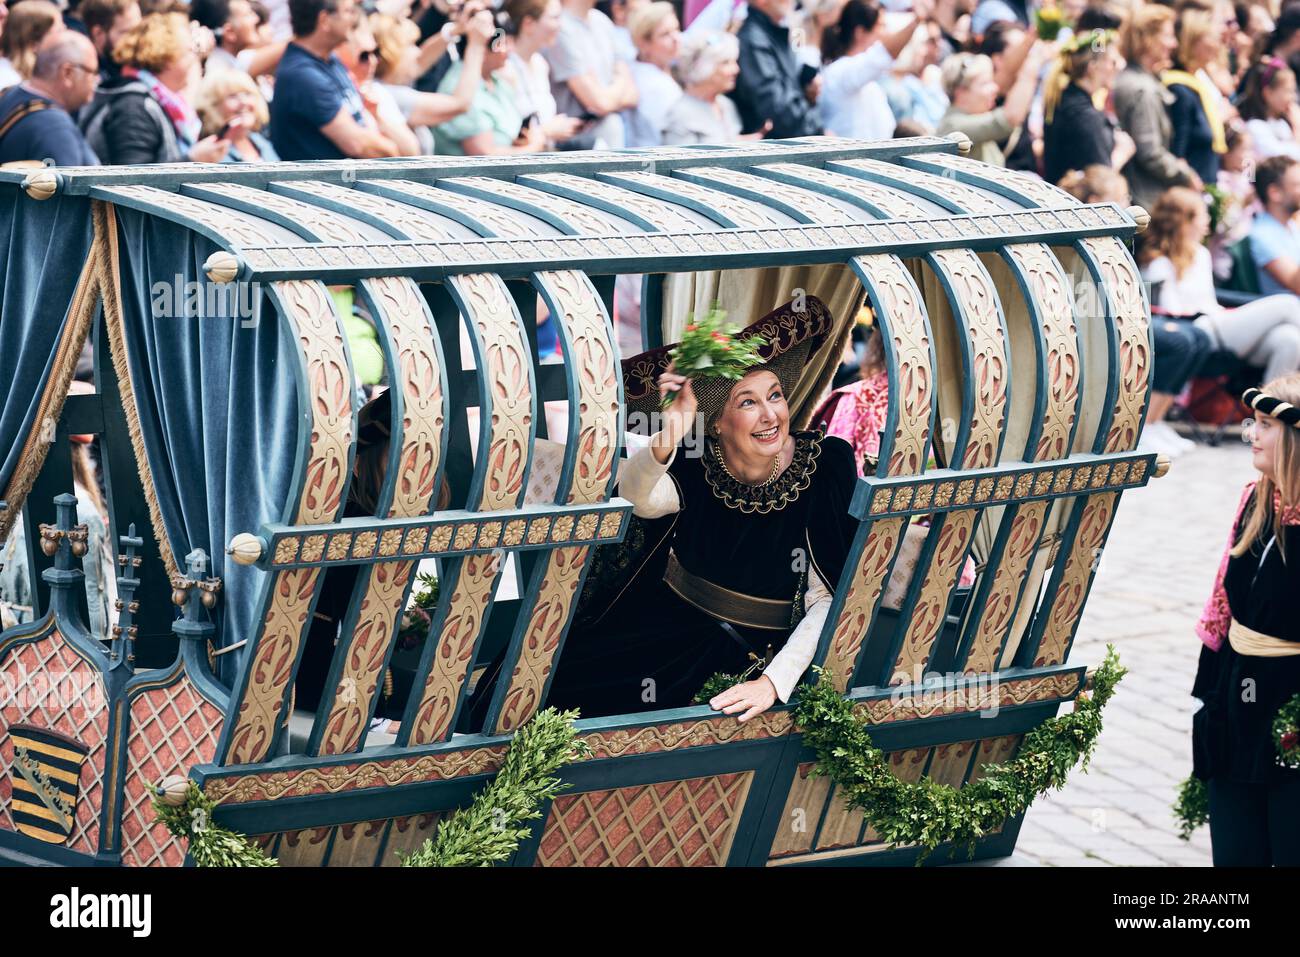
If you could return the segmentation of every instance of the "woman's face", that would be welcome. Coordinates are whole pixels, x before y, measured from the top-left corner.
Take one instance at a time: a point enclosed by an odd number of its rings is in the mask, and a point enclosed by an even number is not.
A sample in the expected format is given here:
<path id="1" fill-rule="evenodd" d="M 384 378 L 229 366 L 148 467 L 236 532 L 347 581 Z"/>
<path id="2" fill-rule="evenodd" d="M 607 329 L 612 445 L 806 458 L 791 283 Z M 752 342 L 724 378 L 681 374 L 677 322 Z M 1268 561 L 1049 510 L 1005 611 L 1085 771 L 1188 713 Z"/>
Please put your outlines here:
<path id="1" fill-rule="evenodd" d="M 562 21 L 561 17 L 562 9 L 560 0 L 553 0 L 546 7 L 541 17 L 536 20 L 526 19 L 521 27 L 521 34 L 527 34 L 540 50 L 552 46 L 557 39 Z"/>
<path id="2" fill-rule="evenodd" d="M 1260 415 L 1254 422 L 1250 432 L 1253 465 L 1262 475 L 1277 483 L 1276 466 L 1282 439 L 1282 429 L 1292 428 L 1272 416 Z"/>
<path id="3" fill-rule="evenodd" d="M 1288 71 L 1279 71 L 1271 84 L 1264 89 L 1262 96 L 1270 117 L 1286 116 L 1291 106 L 1295 102 L 1297 86 L 1294 74 Z"/>
<path id="4" fill-rule="evenodd" d="M 165 70 L 159 72 L 158 79 L 173 92 L 181 93 L 194 89 L 201 77 L 201 66 L 199 58 L 193 47 L 188 30 L 183 36 L 184 42 L 180 47 L 180 51 Z"/>
<path id="5" fill-rule="evenodd" d="M 998 91 L 998 86 L 991 71 L 981 74 L 969 80 L 956 90 L 956 99 L 960 100 L 959 109 L 969 114 L 980 114 L 989 112 L 995 108 Z"/>
<path id="6" fill-rule="evenodd" d="M 256 97 L 248 90 L 236 90 L 227 94 L 220 102 L 219 107 L 223 118 L 223 122 L 227 124 L 238 118 L 244 118 L 246 128 L 252 130 L 257 128 L 256 115 Z"/>
<path id="7" fill-rule="evenodd" d="M 1178 45 L 1174 25 L 1172 21 L 1163 24 L 1148 48 L 1156 61 L 1152 64 L 1155 72 L 1169 68 Z"/>
<path id="8" fill-rule="evenodd" d="M 789 435 L 789 410 L 785 395 L 775 374 L 767 370 L 748 373 L 733 386 L 723 411 L 717 420 L 718 435 L 723 447 L 724 454 L 734 460 L 741 458 L 769 458 L 779 453 Z"/>
<path id="9" fill-rule="evenodd" d="M 1098 89 L 1108 89 L 1112 87 L 1119 73 L 1124 68 L 1124 60 L 1113 45 L 1095 61 L 1091 71 Z"/>
<path id="10" fill-rule="evenodd" d="M 397 62 L 393 68 L 391 77 L 386 79 L 396 85 L 412 86 L 418 77 L 419 63 L 419 49 L 414 44 L 404 48 Z"/>
<path id="11" fill-rule="evenodd" d="M 675 16 L 669 16 L 659 23 L 646 38 L 638 43 L 638 51 L 641 59 L 662 69 L 667 70 L 678 56 L 681 35 L 680 26 Z"/>
<path id="12" fill-rule="evenodd" d="M 485 53 L 483 69 L 485 76 L 502 68 L 508 60 L 513 49 L 513 38 L 501 32 L 494 40 L 490 42 Z"/>
<path id="13" fill-rule="evenodd" d="M 1217 59 L 1223 47 L 1222 39 L 1217 31 L 1211 30 L 1202 35 L 1192 46 L 1192 54 L 1197 66 L 1203 66 L 1212 62 Z"/>
<path id="14" fill-rule="evenodd" d="M 739 71 L 738 61 L 734 56 L 719 61 L 707 85 L 710 90 L 716 94 L 724 94 L 734 90 Z"/>
<path id="15" fill-rule="evenodd" d="M 1204 204 L 1198 204 L 1193 212 L 1190 227 L 1190 233 L 1195 243 L 1200 244 L 1209 233 L 1210 229 L 1210 220 L 1208 210 Z"/>

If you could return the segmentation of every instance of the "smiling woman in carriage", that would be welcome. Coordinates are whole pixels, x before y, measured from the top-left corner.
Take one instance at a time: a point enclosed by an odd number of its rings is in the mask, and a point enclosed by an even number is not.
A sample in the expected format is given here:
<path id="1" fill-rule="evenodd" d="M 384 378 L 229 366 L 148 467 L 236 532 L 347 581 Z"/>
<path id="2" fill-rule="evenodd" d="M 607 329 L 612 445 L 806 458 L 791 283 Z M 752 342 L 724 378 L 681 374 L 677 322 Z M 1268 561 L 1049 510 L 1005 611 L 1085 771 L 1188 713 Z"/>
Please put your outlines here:
<path id="1" fill-rule="evenodd" d="M 857 474 L 851 447 L 841 439 L 792 428 L 791 398 L 805 365 L 830 333 L 831 317 L 822 304 L 809 299 L 810 308 L 799 314 L 786 307 L 736 334 L 735 341 L 761 335 L 760 360 L 737 381 L 710 375 L 688 379 L 670 365 L 671 345 L 624 361 L 628 411 L 658 410 L 661 396 L 674 398 L 657 416 L 662 427 L 622 465 L 617 494 L 633 503 L 634 521 L 624 542 L 598 550 L 557 667 L 547 702 L 561 708 L 578 707 L 585 717 L 685 706 L 716 672 L 747 677 L 708 701 L 713 707 L 746 721 L 789 697 L 812 660 L 835 587 L 849 551 L 855 524 L 846 518 Z M 496 678 L 491 667 L 484 686 Z"/>

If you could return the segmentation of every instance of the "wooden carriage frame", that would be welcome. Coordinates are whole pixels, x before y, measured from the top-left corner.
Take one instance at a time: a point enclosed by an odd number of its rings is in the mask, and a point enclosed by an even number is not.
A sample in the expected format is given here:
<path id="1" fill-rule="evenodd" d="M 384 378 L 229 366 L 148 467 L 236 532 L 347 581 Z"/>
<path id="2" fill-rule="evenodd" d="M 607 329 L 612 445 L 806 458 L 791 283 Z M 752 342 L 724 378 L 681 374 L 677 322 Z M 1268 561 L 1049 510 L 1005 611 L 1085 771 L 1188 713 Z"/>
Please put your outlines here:
<path id="1" fill-rule="evenodd" d="M 882 330 L 892 399 L 877 475 L 859 481 L 848 520 L 859 527 L 815 660 L 852 701 L 901 776 L 962 784 L 1014 753 L 1021 738 L 1081 691 L 1085 668 L 1066 661 L 1120 494 L 1159 473 L 1153 455 L 1135 452 L 1150 384 L 1149 307 L 1126 243 L 1146 217 L 1110 204 L 1083 205 L 1051 185 L 969 160 L 960 136 L 870 143 L 822 138 L 734 146 L 499 158 L 0 172 L 0 189 L 26 192 L 14 202 L 59 203 L 95 223 L 92 250 L 59 336 L 64 355 L 91 334 L 97 358 L 97 394 L 57 400 L 57 373 L 41 384 L 59 420 L 56 442 L 31 446 L 30 481 L 0 490 L 23 513 L 40 619 L 0 635 L 0 675 L 10 686 L 57 667 L 97 693 L 56 706 L 8 701 L 0 715 L 0 780 L 13 772 L 12 724 L 40 723 L 87 745 L 75 822 L 66 843 L 42 843 L 16 829 L 0 782 L 0 858 L 131 865 L 182 863 L 184 852 L 151 818 L 144 786 L 170 773 L 190 774 L 216 802 L 219 821 L 255 837 L 285 864 L 394 864 L 491 777 L 514 731 L 541 707 L 594 546 L 624 536 L 630 503 L 611 497 L 625 419 L 612 309 L 616 274 L 642 274 L 642 347 L 663 343 L 666 274 L 842 263 L 859 279 Z M 240 554 L 264 575 L 256 629 L 236 648 L 209 648 L 218 586 L 171 554 L 150 499 L 147 458 L 131 444 L 131 385 L 113 331 L 122 321 L 116 254 L 118 209 L 134 210 L 198 233 L 216 246 L 204 267 L 213 282 L 259 282 L 298 345 L 299 410 L 308 420 L 283 521 L 243 531 Z M 811 767 L 787 706 L 742 725 L 703 706 L 580 721 L 591 755 L 563 772 L 572 789 L 553 803 L 511 862 L 518 865 L 906 863 L 915 850 L 888 848 Z M 395 395 L 394 464 L 377 516 L 342 518 L 357 431 L 350 356 L 326 285 L 351 284 L 375 321 Z M 122 607 L 111 644 L 92 639 L 82 623 L 71 497 L 66 435 L 98 432 L 111 496 L 113 542 L 127 541 Z M 324 571 L 346 563 L 364 566 L 320 708 L 300 753 L 285 753 L 294 673 Z M 367 729 L 417 561 L 439 558 L 443 593 L 397 743 L 367 747 Z M 571 412 L 556 503 L 523 506 L 533 442 L 546 430 L 540 402 L 568 399 Z M 493 642 L 508 652 L 486 734 L 453 734 L 475 662 Z M 934 517 L 914 576 L 896 616 L 879 608 L 907 522 L 918 513 Z M 938 332 L 950 337 L 948 403 L 958 428 L 942 440 L 951 467 L 924 471 L 940 410 Z M 976 586 L 957 609 L 956 580 L 982 518 L 995 528 Z M 539 363 L 534 310 L 540 293 L 556 322 L 564 363 Z M 495 602 L 499 550 L 518 553 L 521 599 Z M 461 467 L 462 508 L 433 510 L 440 476 Z M 938 692 L 894 679 L 917 668 L 960 675 Z M 1010 854 L 1020 820 L 981 842 L 978 857 Z M 1072 291 L 1080 275 L 1099 289 L 1094 315 L 1080 315 Z M 472 444 L 464 409 L 479 407 L 478 455 L 455 455 Z M 1085 396 L 1083 349 L 1107 380 Z M 1024 441 L 1007 443 L 1016 391 Z M 839 315 L 831 348 L 841 348 L 850 321 Z M 462 329 L 475 367 L 463 370 Z"/>

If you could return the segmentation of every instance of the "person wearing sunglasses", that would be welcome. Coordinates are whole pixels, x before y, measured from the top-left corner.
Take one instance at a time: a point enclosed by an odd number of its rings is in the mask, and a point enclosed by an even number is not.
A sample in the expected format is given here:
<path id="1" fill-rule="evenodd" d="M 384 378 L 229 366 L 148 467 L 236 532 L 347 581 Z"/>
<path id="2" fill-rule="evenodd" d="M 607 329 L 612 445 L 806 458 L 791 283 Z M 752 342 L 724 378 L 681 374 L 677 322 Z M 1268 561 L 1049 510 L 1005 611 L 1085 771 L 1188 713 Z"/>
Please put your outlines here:
<path id="1" fill-rule="evenodd" d="M 421 151 L 419 140 L 408 124 L 392 93 L 376 80 L 376 71 L 379 61 L 377 42 L 366 17 L 362 16 L 350 35 L 348 42 L 341 47 L 338 54 L 361 95 L 366 111 L 381 133 L 396 146 L 396 155 L 407 156 L 419 155 Z"/>

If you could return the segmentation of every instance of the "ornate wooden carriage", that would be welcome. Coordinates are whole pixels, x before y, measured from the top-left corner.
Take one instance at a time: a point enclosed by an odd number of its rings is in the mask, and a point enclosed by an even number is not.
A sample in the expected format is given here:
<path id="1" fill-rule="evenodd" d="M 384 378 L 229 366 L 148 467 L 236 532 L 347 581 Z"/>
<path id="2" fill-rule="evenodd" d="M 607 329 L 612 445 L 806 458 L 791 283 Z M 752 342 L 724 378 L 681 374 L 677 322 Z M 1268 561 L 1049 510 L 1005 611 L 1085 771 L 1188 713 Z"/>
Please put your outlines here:
<path id="1" fill-rule="evenodd" d="M 830 308 L 835 329 L 792 401 L 804 420 L 839 357 L 864 294 L 882 331 L 892 399 L 877 475 L 860 481 L 849 515 L 858 532 L 816 658 L 867 721 L 901 776 L 961 784 L 1016 752 L 1020 738 L 1080 692 L 1085 668 L 1066 660 L 1121 491 L 1154 475 L 1153 456 L 1134 452 L 1150 382 L 1149 308 L 1127 247 L 1142 211 L 1082 205 L 1052 186 L 966 159 L 960 139 L 923 138 L 874 143 L 830 139 L 558 156 L 0 172 L 8 260 L 0 325 L 0 369 L 11 384 L 0 414 L 0 541 L 22 513 L 35 619 L 0 633 L 0 859 L 135 865 L 181 864 L 185 852 L 152 818 L 145 784 L 187 773 L 216 801 L 220 821 L 255 838 L 285 864 L 392 865 L 491 778 L 514 731 L 542 706 L 594 548 L 624 535 L 630 504 L 611 495 L 626 425 L 614 312 L 616 276 L 639 276 L 641 347 L 672 341 L 690 311 L 716 298 L 735 316 L 755 316 L 804 295 Z M 903 863 L 915 852 L 891 848 L 817 776 L 786 706 L 744 724 L 702 706 L 580 721 L 591 755 L 563 772 L 571 788 L 551 805 L 512 861 L 521 865 Z M 357 436 L 353 360 L 329 286 L 349 286 L 375 324 L 394 396 L 388 475 L 373 513 L 345 515 Z M 97 434 L 119 567 L 118 606 L 106 641 L 87 632 L 68 435 Z M 397 735 L 368 733 L 416 568 L 436 559 L 441 594 Z M 294 680 L 315 606 L 336 567 L 360 566 L 319 708 L 295 709 Z M 505 649 L 504 679 L 483 733 L 454 733 L 477 667 Z M 899 610 L 879 607 L 911 515 L 933 516 Z M 548 502 L 525 503 L 536 443 L 563 443 L 558 482 Z M 85 341 L 95 357 L 95 393 L 62 398 Z M 538 309 L 551 315 L 563 361 L 539 362 Z M 982 858 L 1011 853 L 1020 820 L 980 844 Z M 979 563 L 974 588 L 956 588 L 967 554 Z M 949 467 L 925 470 L 932 446 Z M 435 508 L 445 478 L 453 501 Z"/>

